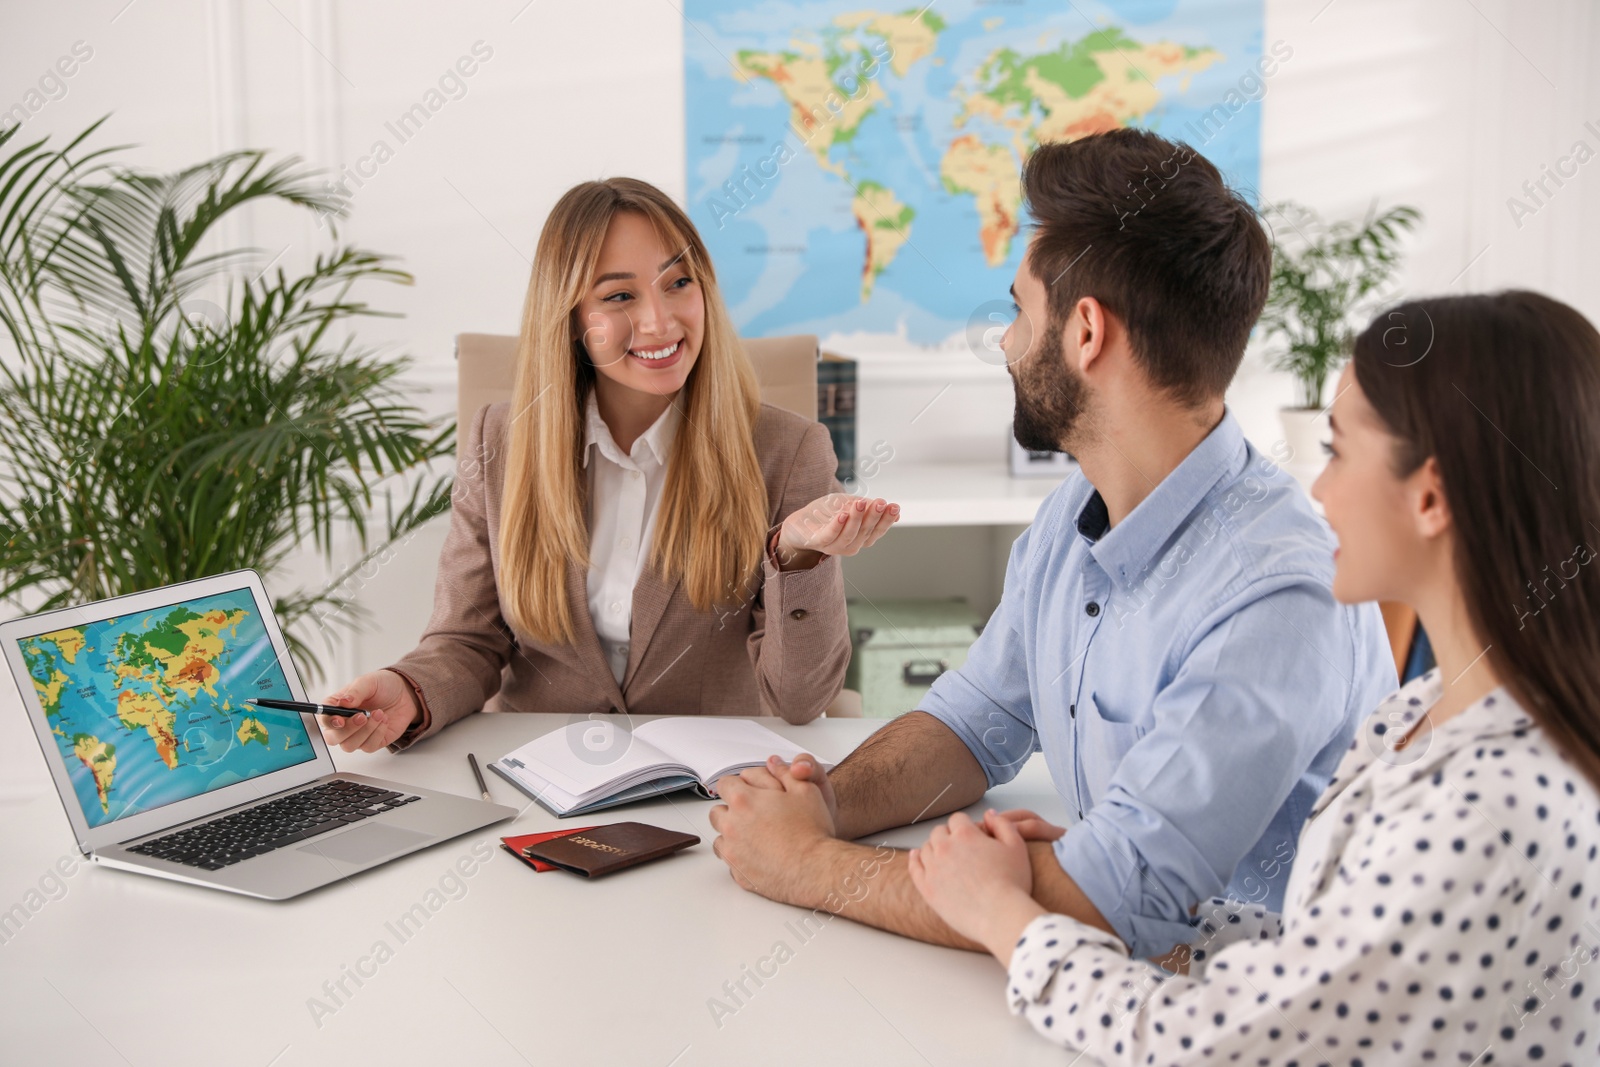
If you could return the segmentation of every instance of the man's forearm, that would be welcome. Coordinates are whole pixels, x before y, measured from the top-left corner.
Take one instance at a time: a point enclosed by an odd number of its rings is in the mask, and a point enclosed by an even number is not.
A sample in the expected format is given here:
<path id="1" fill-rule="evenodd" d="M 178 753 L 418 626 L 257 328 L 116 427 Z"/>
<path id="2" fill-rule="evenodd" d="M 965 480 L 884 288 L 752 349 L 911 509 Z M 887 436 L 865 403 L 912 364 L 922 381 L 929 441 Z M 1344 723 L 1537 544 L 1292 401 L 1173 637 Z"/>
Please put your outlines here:
<path id="1" fill-rule="evenodd" d="M 842 841 L 829 841 L 820 856 L 805 906 L 823 909 L 860 923 L 933 944 L 984 952 L 984 946 L 969 940 L 950 928 L 930 907 L 911 881 L 906 851 Z"/>
<path id="2" fill-rule="evenodd" d="M 828 775 L 837 801 L 837 829 L 839 837 L 849 841 L 885 829 L 943 815 L 972 804 L 986 792 L 989 783 L 981 765 L 958 735 L 938 719 L 924 712 L 911 712 L 881 727 Z"/>
<path id="3" fill-rule="evenodd" d="M 830 841 L 818 851 L 806 906 L 822 909 L 880 929 L 933 944 L 976 951 L 987 951 L 986 947 L 959 934 L 942 920 L 917 890 L 910 877 L 907 852 L 842 841 Z M 1109 932 L 1112 927 L 1061 867 L 1049 842 L 1035 842 L 1028 843 L 1033 875 L 1032 897 L 1050 912 L 1064 914 Z"/>

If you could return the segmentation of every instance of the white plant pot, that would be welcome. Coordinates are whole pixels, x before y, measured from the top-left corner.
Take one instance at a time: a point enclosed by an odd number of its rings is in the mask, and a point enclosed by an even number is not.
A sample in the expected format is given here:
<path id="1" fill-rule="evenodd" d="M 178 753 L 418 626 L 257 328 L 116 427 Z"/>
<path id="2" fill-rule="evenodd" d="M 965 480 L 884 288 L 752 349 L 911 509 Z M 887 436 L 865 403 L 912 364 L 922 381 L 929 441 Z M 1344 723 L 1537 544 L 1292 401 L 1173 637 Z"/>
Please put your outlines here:
<path id="1" fill-rule="evenodd" d="M 1313 476 L 1325 465 L 1325 456 L 1321 446 L 1330 439 L 1331 431 L 1325 409 L 1298 408 L 1281 408 L 1280 415 L 1284 436 L 1284 447 L 1275 458 L 1298 477 Z"/>

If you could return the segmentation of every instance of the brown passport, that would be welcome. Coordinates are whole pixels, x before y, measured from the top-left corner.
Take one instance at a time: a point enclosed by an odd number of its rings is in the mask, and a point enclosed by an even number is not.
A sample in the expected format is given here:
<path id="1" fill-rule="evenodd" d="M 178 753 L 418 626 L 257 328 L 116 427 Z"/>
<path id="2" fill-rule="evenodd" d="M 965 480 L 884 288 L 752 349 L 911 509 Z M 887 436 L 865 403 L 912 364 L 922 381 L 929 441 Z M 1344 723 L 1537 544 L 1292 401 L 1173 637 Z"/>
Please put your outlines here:
<path id="1" fill-rule="evenodd" d="M 660 858 L 699 843 L 699 836 L 668 830 L 637 822 L 611 824 L 529 845 L 523 849 L 523 855 L 589 878 L 597 878 L 622 869 Z"/>

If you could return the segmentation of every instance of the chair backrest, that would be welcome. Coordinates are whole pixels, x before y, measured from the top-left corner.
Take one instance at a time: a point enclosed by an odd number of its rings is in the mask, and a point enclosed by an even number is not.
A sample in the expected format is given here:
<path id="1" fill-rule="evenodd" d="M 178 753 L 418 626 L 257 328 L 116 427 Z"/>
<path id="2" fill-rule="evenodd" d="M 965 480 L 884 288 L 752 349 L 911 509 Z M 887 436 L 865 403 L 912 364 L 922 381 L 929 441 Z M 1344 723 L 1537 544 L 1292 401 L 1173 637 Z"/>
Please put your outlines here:
<path id="1" fill-rule="evenodd" d="M 813 334 L 770 338 L 750 338 L 740 339 L 755 371 L 763 401 L 815 420 L 817 411 L 817 374 L 818 340 Z M 481 407 L 511 398 L 516 370 L 517 336 L 463 333 L 456 338 L 456 356 L 458 364 L 458 453 L 465 439 L 465 429 Z"/>

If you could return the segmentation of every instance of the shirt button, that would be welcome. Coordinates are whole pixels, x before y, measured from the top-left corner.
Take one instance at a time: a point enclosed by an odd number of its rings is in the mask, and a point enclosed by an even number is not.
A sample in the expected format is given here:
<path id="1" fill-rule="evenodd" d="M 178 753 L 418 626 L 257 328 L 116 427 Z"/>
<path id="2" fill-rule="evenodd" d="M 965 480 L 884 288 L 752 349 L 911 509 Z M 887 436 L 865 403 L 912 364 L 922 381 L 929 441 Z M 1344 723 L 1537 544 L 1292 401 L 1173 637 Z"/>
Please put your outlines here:
<path id="1" fill-rule="evenodd" d="M 629 650 L 627 646 L 619 646 L 617 650 L 618 655 L 625 658 L 628 654 Z"/>
<path id="2" fill-rule="evenodd" d="M 1100 611 L 1099 603 L 1091 601 L 1085 607 L 1086 612 L 1090 617 L 1094 617 L 1098 615 Z"/>
<path id="3" fill-rule="evenodd" d="M 614 614 L 619 613 L 621 609 L 620 602 L 613 602 L 610 606 L 610 611 Z"/>
<path id="4" fill-rule="evenodd" d="M 808 612 L 803 609 L 796 609 L 790 612 L 790 618 L 797 621 L 802 620 L 807 617 Z"/>
<path id="5" fill-rule="evenodd" d="M 623 537 L 621 541 L 621 547 L 626 548 L 631 547 L 631 537 Z"/>
<path id="6" fill-rule="evenodd" d="M 636 470 L 631 472 L 630 473 L 630 477 L 635 480 L 636 480 L 642 477 L 642 473 Z"/>

